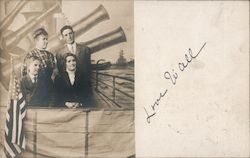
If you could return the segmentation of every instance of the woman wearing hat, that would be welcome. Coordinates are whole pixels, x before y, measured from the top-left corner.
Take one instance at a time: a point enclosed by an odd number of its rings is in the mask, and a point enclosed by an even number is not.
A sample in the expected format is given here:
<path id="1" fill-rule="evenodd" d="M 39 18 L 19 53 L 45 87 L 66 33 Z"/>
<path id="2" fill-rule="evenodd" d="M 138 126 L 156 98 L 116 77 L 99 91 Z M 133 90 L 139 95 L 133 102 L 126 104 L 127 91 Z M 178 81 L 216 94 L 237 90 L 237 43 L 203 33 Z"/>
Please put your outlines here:
<path id="1" fill-rule="evenodd" d="M 54 55 L 50 52 L 46 50 L 48 43 L 48 34 L 44 28 L 40 28 L 33 32 L 33 38 L 35 42 L 35 46 L 36 48 L 28 53 L 25 58 L 24 61 L 25 64 L 25 60 L 30 56 L 36 56 L 40 59 L 42 63 L 41 64 L 41 69 L 42 73 L 48 77 L 49 78 L 51 78 L 53 71 L 55 67 L 55 62 Z M 25 75 L 27 72 L 25 66 L 22 73 L 22 75 Z"/>

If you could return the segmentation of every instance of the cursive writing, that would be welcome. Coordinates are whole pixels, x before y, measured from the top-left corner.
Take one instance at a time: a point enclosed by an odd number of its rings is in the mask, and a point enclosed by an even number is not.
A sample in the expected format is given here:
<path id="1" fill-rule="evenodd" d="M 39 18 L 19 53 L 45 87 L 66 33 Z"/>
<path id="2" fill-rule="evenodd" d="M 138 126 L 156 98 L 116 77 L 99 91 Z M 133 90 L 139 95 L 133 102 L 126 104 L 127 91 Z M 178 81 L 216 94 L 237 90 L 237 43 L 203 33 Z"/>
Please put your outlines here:
<path id="1" fill-rule="evenodd" d="M 167 88 L 162 92 L 160 92 L 158 97 L 155 100 L 153 104 L 151 104 L 148 108 L 144 107 L 144 110 L 146 114 L 146 118 L 148 124 L 149 123 L 151 122 L 151 118 L 156 115 L 156 107 L 160 105 L 160 103 L 161 99 L 165 97 L 168 91 L 168 88 Z M 179 62 L 178 65 L 178 69 L 176 69 L 181 71 L 179 72 L 183 72 L 193 60 L 193 59 L 197 58 L 202 51 L 206 44 L 206 42 L 205 42 L 197 53 L 194 55 L 192 50 L 191 49 L 191 48 L 188 49 L 188 53 L 185 54 L 185 61 L 183 62 Z M 171 70 L 173 71 L 168 71 L 164 72 L 164 78 L 170 81 L 172 83 L 170 84 L 176 85 L 176 83 L 180 73 L 178 75 L 178 72 L 173 69 Z"/>

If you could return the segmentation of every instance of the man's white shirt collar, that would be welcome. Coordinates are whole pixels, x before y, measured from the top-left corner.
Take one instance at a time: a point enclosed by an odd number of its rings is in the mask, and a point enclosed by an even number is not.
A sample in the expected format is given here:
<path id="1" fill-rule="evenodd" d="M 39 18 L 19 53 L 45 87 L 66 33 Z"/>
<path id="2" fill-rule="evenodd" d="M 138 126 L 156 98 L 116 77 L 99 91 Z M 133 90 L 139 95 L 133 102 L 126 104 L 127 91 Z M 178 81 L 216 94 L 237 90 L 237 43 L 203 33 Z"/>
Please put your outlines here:
<path id="1" fill-rule="evenodd" d="M 76 54 L 76 42 L 72 43 L 74 44 L 67 44 L 67 46 L 71 53 Z"/>
<path id="2" fill-rule="evenodd" d="M 30 74 L 28 74 L 31 79 L 32 83 L 33 83 L 37 82 L 34 80 L 37 79 L 37 76 L 33 75 L 29 73 Z"/>

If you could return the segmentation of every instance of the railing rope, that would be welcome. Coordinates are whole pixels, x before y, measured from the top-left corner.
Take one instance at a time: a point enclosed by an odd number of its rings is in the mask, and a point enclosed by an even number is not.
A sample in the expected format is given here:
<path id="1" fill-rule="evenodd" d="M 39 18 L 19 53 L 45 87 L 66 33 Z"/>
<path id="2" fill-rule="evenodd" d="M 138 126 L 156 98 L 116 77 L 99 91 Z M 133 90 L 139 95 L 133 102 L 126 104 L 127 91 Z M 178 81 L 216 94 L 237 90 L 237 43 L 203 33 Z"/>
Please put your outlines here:
<path id="1" fill-rule="evenodd" d="M 96 83 L 95 87 L 96 91 L 103 95 L 106 98 L 114 103 L 119 107 L 123 107 L 117 103 L 116 100 L 117 100 L 116 91 L 121 92 L 119 93 L 125 96 L 131 98 L 129 99 L 134 99 L 134 96 L 133 96 L 126 92 L 121 90 L 116 87 L 116 79 L 119 79 L 124 80 L 128 82 L 130 82 L 134 84 L 134 79 L 132 79 L 128 78 L 115 75 L 108 74 L 99 72 L 100 71 L 96 71 L 93 73 L 97 73 L 95 75 L 95 83 Z M 100 83 L 112 89 L 112 95 L 113 96 L 109 97 L 99 90 L 99 85 Z M 111 77 L 112 79 L 112 83 L 111 85 L 106 83 L 103 81 L 102 81 L 100 76 L 104 76 Z"/>
<path id="2" fill-rule="evenodd" d="M 134 96 L 132 96 L 122 91 L 117 88 L 114 89 L 117 91 L 118 91 L 128 97 L 134 99 Z M 112 88 L 114 87 L 104 82 L 99 80 L 98 83 L 102 83 L 102 84 L 107 86 L 111 88 Z"/>
<path id="3" fill-rule="evenodd" d="M 111 77 L 115 76 L 117 78 L 125 80 L 132 82 L 134 82 L 134 79 L 132 79 L 120 76 L 108 74 L 96 71 L 96 72 L 93 73 L 98 73 L 98 75 L 108 76 Z"/>

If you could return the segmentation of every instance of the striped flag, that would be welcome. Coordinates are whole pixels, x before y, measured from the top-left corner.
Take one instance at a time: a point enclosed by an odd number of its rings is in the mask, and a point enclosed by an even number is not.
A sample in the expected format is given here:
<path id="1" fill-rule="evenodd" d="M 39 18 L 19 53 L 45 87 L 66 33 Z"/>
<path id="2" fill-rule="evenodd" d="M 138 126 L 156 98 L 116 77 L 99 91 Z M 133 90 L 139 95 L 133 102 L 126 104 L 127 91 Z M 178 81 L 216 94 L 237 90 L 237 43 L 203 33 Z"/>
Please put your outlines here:
<path id="1" fill-rule="evenodd" d="M 25 104 L 25 100 L 20 90 L 20 84 L 16 76 L 14 71 L 14 67 L 12 57 L 11 59 L 11 67 L 12 71 L 10 80 L 9 89 L 9 101 L 7 107 L 6 119 L 5 134 L 5 149 L 6 155 L 11 156 L 9 157 L 14 157 L 21 153 L 21 149 L 25 149 L 25 140 L 23 124 L 26 113 Z"/>

